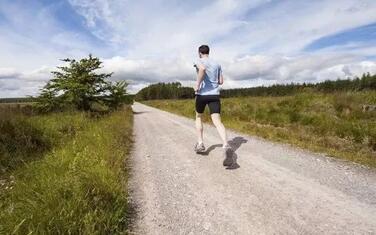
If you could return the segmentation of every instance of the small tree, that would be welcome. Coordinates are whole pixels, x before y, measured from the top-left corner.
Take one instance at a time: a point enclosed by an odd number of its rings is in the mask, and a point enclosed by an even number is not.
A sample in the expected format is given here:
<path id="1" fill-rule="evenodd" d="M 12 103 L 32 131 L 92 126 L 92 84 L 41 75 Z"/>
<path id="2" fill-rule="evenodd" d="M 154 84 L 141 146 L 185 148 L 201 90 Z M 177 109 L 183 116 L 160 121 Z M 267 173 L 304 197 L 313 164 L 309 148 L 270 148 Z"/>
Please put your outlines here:
<path id="1" fill-rule="evenodd" d="M 67 66 L 58 67 L 59 71 L 53 71 L 54 78 L 49 81 L 43 88 L 40 95 L 37 99 L 38 105 L 43 111 L 49 111 L 64 108 L 68 106 L 72 106 L 79 110 L 87 111 L 92 110 L 93 104 L 100 103 L 98 104 L 106 105 L 112 109 L 115 109 L 121 105 L 126 100 L 127 96 L 126 89 L 127 83 L 123 81 L 123 82 L 112 83 L 106 80 L 112 76 L 112 73 L 97 73 L 96 70 L 100 69 L 102 63 L 98 58 L 90 56 L 77 61 L 73 59 L 65 59 L 61 61 L 69 63 Z"/>
<path id="2" fill-rule="evenodd" d="M 128 96 L 126 92 L 126 87 L 129 85 L 124 81 L 119 81 L 112 84 L 111 83 L 108 87 L 108 90 L 109 94 L 104 101 L 109 108 L 114 109 L 118 108 L 119 106 L 120 105 L 124 103 L 130 103 L 132 102 L 130 96 Z"/>
<path id="3" fill-rule="evenodd" d="M 37 107 L 40 111 L 45 112 L 49 112 L 53 110 L 60 109 L 62 109 L 63 104 L 64 103 L 59 100 L 61 98 L 59 97 L 58 97 L 55 90 L 49 88 L 50 84 L 51 83 L 47 83 L 45 87 L 42 90 L 41 94 L 37 99 Z"/>

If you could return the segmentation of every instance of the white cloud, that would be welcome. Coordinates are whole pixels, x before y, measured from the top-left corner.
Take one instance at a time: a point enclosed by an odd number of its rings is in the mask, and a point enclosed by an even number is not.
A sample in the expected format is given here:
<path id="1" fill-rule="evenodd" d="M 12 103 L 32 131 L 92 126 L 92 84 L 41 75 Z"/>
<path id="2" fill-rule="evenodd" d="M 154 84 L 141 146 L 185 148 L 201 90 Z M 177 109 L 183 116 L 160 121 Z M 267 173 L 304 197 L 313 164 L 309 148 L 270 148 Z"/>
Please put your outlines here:
<path id="1" fill-rule="evenodd" d="M 370 61 L 357 61 L 357 56 L 346 54 L 320 54 L 316 55 L 309 54 L 293 57 L 256 55 L 252 56 L 248 55 L 235 60 L 223 61 L 223 67 L 225 79 L 225 88 L 240 86 L 270 85 L 275 83 L 298 82 L 313 82 L 358 76 L 366 72 L 376 73 L 376 62 Z M 173 60 L 133 60 L 120 57 L 116 57 L 104 61 L 104 72 L 114 72 L 114 80 L 127 80 L 130 84 L 135 85 L 132 90 L 133 92 L 151 83 L 180 81 L 186 85 L 192 85 L 195 78 L 195 72 L 190 62 L 182 58 L 176 58 Z"/>
<path id="2" fill-rule="evenodd" d="M 253 52 L 282 53 L 295 53 L 314 40 L 324 36 L 376 21 L 376 16 L 373 12 L 376 8 L 376 2 L 371 0 L 311 1 L 254 1 L 242 0 L 190 1 L 184 4 L 180 1 L 147 0 L 131 1 L 116 0 L 111 2 L 104 0 L 69 0 L 73 5 L 78 7 L 78 12 L 85 16 L 88 23 L 95 31 L 99 30 L 106 38 L 114 42 L 125 42 L 128 47 L 127 51 L 131 57 L 158 56 L 168 56 L 172 54 L 191 56 L 195 54 L 195 49 L 199 44 L 207 42 L 214 47 L 217 54 L 224 57 L 236 57 L 240 54 L 245 54 Z"/>
<path id="3" fill-rule="evenodd" d="M 0 68 L 0 97 L 18 97 L 28 95 L 32 95 L 34 96 L 38 94 L 40 88 L 42 88 L 51 77 L 51 70 L 48 66 L 44 66 L 35 70 L 24 72 L 16 72 L 16 68 Z"/>
<path id="4" fill-rule="evenodd" d="M 103 44 L 92 41 L 86 33 L 64 27 L 54 16 L 54 3 L 47 6 L 37 2 L 30 7 L 22 7 L 18 2 L 6 1 L 0 2 L 0 12 L 11 24 L 3 24 L 0 28 L 0 67 L 8 67 L 0 71 L 0 96 L 17 94 L 17 89 L 9 93 L 5 88 L 15 88 L 8 83 L 13 80 L 13 84 L 21 84 L 17 96 L 38 92 L 36 88 L 50 78 L 50 70 L 61 63 L 58 59 L 69 57 L 79 58 L 91 53 L 104 59 L 104 71 L 114 72 L 114 80 L 126 79 L 131 83 L 130 88 L 133 92 L 150 83 L 157 82 L 181 81 L 189 86 L 196 75 L 191 65 L 197 56 L 197 46 L 204 43 L 210 44 L 212 51 L 211 56 L 218 60 L 223 66 L 227 80 L 226 87 L 265 85 L 277 82 L 306 81 L 318 81 L 360 74 L 364 72 L 375 72 L 375 61 L 369 61 L 369 57 L 375 56 L 376 50 L 374 45 L 361 42 L 350 42 L 344 45 L 336 45 L 313 52 L 305 52 L 304 48 L 319 38 L 376 22 L 376 2 L 372 0 L 322 0 L 318 1 L 232 0 L 196 0 L 192 1 L 166 0 L 68 0 L 78 14 L 84 18 L 87 30 Z M 29 85 L 30 89 L 20 88 Z"/>
<path id="5" fill-rule="evenodd" d="M 21 74 L 17 72 L 16 69 L 12 68 L 0 68 L 0 79 L 10 79 L 16 77 L 17 77 Z"/>
<path id="6" fill-rule="evenodd" d="M 187 61 L 183 59 L 163 59 L 159 60 L 155 59 L 127 59 L 123 57 L 113 57 L 113 58 L 104 60 L 103 67 L 104 65 L 104 71 L 109 72 L 114 72 L 114 79 L 128 79 L 135 82 L 140 81 L 147 82 L 166 81 L 170 81 L 171 79 L 186 80 L 192 79 L 194 75 L 193 66 L 192 62 Z"/>

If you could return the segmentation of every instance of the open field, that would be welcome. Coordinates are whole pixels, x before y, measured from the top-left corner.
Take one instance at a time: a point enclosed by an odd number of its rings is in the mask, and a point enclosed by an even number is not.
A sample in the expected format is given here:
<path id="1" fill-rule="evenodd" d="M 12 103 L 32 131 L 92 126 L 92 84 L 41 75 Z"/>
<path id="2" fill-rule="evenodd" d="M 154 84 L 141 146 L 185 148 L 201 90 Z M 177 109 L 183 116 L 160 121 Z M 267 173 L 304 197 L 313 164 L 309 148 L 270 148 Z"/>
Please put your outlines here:
<path id="1" fill-rule="evenodd" d="M 366 165 L 376 167 L 376 111 L 363 112 L 362 105 L 376 104 L 376 91 L 370 91 L 364 92 L 341 92 L 328 94 L 315 92 L 305 92 L 290 96 L 272 97 L 246 97 L 222 99 L 222 119 L 226 127 L 248 134 L 260 136 L 267 139 L 287 143 L 314 151 L 326 153 L 331 156 L 349 160 Z M 155 100 L 142 102 L 148 105 L 188 117 L 194 118 L 194 100 Z M 205 115 L 205 121 L 209 122 L 209 116 Z"/>
<path id="2" fill-rule="evenodd" d="M 128 204 L 126 191 L 127 173 L 124 161 L 127 157 L 131 147 L 132 126 L 133 118 L 131 109 L 127 107 L 121 110 L 105 116 L 93 118 L 82 112 L 65 112 L 42 115 L 26 115 L 16 109 L 0 113 L 0 234 L 97 234 L 127 233 L 128 225 L 127 217 L 130 209 Z"/>

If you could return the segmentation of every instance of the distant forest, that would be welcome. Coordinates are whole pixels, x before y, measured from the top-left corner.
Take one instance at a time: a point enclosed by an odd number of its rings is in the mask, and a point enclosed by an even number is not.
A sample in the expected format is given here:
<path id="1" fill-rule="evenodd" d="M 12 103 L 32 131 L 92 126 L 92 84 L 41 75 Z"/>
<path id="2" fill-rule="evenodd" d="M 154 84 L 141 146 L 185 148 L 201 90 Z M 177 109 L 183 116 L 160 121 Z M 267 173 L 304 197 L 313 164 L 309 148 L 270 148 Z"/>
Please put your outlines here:
<path id="1" fill-rule="evenodd" d="M 376 74 L 371 76 L 369 72 L 365 74 L 363 74 L 361 78 L 357 77 L 353 79 L 335 80 L 327 80 L 322 82 L 316 83 L 301 83 L 279 84 L 268 86 L 261 86 L 257 87 L 245 88 L 225 89 L 221 91 L 221 97 L 229 97 L 252 96 L 279 96 L 292 95 L 300 92 L 309 90 L 327 93 L 329 92 L 346 91 L 376 90 Z"/>
<path id="2" fill-rule="evenodd" d="M 33 102 L 33 98 L 29 97 L 19 97 L 17 98 L 0 98 L 0 103 L 20 103 Z"/>
<path id="3" fill-rule="evenodd" d="M 14 98 L 0 98 L 0 104 L 3 103 L 24 103 L 35 102 L 35 98 L 31 97 L 18 97 Z M 126 95 L 131 98 L 128 99 L 134 100 L 133 99 L 135 95 Z"/>
<path id="4" fill-rule="evenodd" d="M 225 89 L 221 91 L 221 97 L 225 97 L 258 96 L 279 96 L 292 95 L 299 92 L 311 90 L 312 91 L 324 92 L 324 93 L 340 91 L 349 91 L 376 90 L 376 74 L 372 76 L 369 72 L 360 77 L 355 77 L 354 79 L 334 80 L 329 80 L 317 83 L 301 83 L 279 84 L 268 86 L 264 86 L 245 88 Z M 187 99 L 194 98 L 194 90 L 190 87 L 184 87 L 180 82 L 175 82 L 171 83 L 159 83 L 150 85 L 142 89 L 133 97 L 137 100 L 168 99 Z M 0 103 L 8 103 L 29 102 L 33 100 L 32 98 L 6 98 L 0 99 Z"/>
<path id="5" fill-rule="evenodd" d="M 309 90 L 327 93 L 329 92 L 344 91 L 376 90 L 376 75 L 370 75 L 370 73 L 366 73 L 361 76 L 361 78 L 357 77 L 353 79 L 337 80 L 329 80 L 317 83 L 301 83 L 279 84 L 268 86 L 264 86 L 245 88 L 225 89 L 221 90 L 221 97 L 261 96 L 279 96 L 292 95 L 300 92 Z M 161 83 L 153 84 L 140 90 L 135 96 L 136 100 L 168 99 L 185 99 L 194 98 L 194 90 L 190 87 L 183 87 L 178 81 L 173 83 Z"/>
<path id="6" fill-rule="evenodd" d="M 183 87 L 180 82 L 174 82 L 172 83 L 159 83 L 150 85 L 142 89 L 136 94 L 135 99 L 138 100 L 142 100 L 163 99 L 185 99 L 194 98 L 194 89 L 190 87 Z"/>

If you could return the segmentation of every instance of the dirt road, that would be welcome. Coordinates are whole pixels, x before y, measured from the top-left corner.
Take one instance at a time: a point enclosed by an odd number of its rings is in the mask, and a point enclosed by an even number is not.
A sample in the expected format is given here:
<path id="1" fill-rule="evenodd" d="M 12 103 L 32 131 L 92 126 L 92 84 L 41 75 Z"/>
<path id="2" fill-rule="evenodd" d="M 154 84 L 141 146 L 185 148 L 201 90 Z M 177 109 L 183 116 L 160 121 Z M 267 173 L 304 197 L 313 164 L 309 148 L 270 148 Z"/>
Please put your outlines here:
<path id="1" fill-rule="evenodd" d="M 136 102 L 133 107 L 135 114 L 134 132 L 135 136 L 135 146 L 130 162 L 131 166 L 130 189 L 131 200 L 136 204 L 138 213 L 134 228 L 134 234 L 324 234 L 376 234 L 376 171 L 357 165 L 301 150 L 285 145 L 273 143 L 257 138 L 229 131 L 230 142 L 234 149 L 237 163 L 230 170 L 222 166 L 223 157 L 218 134 L 212 126 L 205 125 L 204 130 L 205 145 L 209 150 L 206 155 L 197 155 L 192 151 L 196 140 L 193 120 L 188 119 L 140 104 Z"/>

